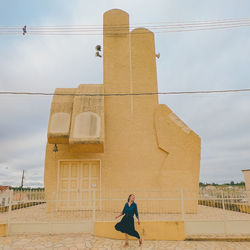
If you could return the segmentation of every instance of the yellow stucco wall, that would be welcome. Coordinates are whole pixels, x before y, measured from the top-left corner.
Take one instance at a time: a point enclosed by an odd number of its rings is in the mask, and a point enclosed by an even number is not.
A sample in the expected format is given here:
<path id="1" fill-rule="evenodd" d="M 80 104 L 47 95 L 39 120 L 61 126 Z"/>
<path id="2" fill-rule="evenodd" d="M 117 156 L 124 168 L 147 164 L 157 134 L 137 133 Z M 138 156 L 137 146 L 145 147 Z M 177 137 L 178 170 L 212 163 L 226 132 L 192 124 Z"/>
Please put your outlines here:
<path id="1" fill-rule="evenodd" d="M 246 191 L 249 205 L 250 203 L 250 169 L 245 169 L 247 170 L 242 170 L 243 172 L 245 184 Z"/>
<path id="2" fill-rule="evenodd" d="M 185 240 L 186 237 L 185 232 L 184 221 L 144 221 L 139 225 L 135 222 L 135 228 L 140 235 L 142 239 L 149 240 Z M 94 229 L 94 235 L 99 237 L 103 237 L 115 239 L 124 239 L 125 237 L 123 233 L 116 231 L 114 227 L 117 222 L 95 222 Z M 129 235 L 129 239 L 137 240 L 138 239 Z"/>
<path id="3" fill-rule="evenodd" d="M 6 236 L 7 234 L 7 225 L 5 224 L 0 224 L 0 237 Z"/>
<path id="4" fill-rule="evenodd" d="M 243 172 L 245 184 L 246 190 L 250 191 L 250 169 L 245 169 L 247 170 L 242 170 Z"/>
<path id="5" fill-rule="evenodd" d="M 186 125 L 165 105 L 158 104 L 158 95 L 147 95 L 143 96 L 104 96 L 104 122 L 103 126 L 104 132 L 104 152 L 100 153 L 91 150 L 89 151 L 68 142 L 72 129 L 65 134 L 59 135 L 55 140 L 51 134 L 46 147 L 45 169 L 44 180 L 47 199 L 51 199 L 51 193 L 56 192 L 57 188 L 59 160 L 96 159 L 101 160 L 101 190 L 126 190 L 127 194 L 135 193 L 137 197 L 145 196 L 147 192 L 139 190 L 169 190 L 166 196 L 171 197 L 171 191 L 175 190 L 178 197 L 180 188 L 184 189 L 184 194 L 198 195 L 200 167 L 200 153 L 201 141 L 199 136 Z M 129 17 L 126 12 L 119 10 L 111 10 L 104 13 L 103 67 L 104 71 L 104 94 L 119 93 L 157 92 L 157 79 L 154 34 L 149 30 L 141 28 L 129 32 Z M 68 97 L 59 106 L 52 105 L 50 119 L 53 113 L 62 108 L 72 116 L 74 105 L 74 98 Z M 170 212 L 180 212 L 180 202 L 174 201 L 162 203 L 158 206 L 168 207 Z M 197 201 L 186 201 L 184 206 L 185 212 L 195 213 L 198 205 Z M 58 143 L 58 153 L 53 153 L 54 143 Z M 117 212 L 123 208 L 119 204 Z M 155 197 L 159 194 L 155 193 L 151 195 Z M 78 91 L 70 88 L 71 92 Z M 52 100 L 59 100 L 58 96 Z"/>

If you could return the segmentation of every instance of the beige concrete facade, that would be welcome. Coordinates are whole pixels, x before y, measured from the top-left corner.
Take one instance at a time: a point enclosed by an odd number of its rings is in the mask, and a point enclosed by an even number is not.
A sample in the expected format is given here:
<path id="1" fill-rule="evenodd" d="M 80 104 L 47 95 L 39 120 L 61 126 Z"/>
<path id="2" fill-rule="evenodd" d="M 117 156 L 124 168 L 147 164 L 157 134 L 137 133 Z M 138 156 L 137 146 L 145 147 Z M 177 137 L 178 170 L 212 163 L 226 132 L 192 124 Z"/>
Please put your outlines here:
<path id="1" fill-rule="evenodd" d="M 250 169 L 245 169 L 247 170 L 242 170 L 244 177 L 246 192 L 247 192 L 248 202 L 250 205 Z"/>
<path id="2" fill-rule="evenodd" d="M 201 141 L 199 136 L 193 131 L 165 105 L 159 104 L 157 95 L 139 95 L 111 96 L 106 94 L 119 93 L 146 93 L 157 92 L 157 78 L 154 33 L 142 27 L 129 32 L 129 17 L 127 13 L 121 10 L 115 9 L 104 13 L 103 61 L 104 77 L 104 84 L 80 84 L 78 88 L 56 89 L 55 93 L 71 94 L 84 94 L 103 93 L 107 96 L 81 96 L 59 95 L 54 96 L 52 101 L 48 131 L 48 142 L 46 148 L 45 170 L 44 179 L 47 199 L 63 199 L 67 198 L 73 201 L 86 197 L 91 197 L 91 190 L 97 190 L 97 198 L 104 195 L 106 190 L 127 190 L 127 194 L 134 191 L 137 197 L 144 195 L 142 190 L 169 190 L 179 190 L 183 188 L 184 194 L 198 194 L 200 166 L 200 155 Z M 196 200 L 186 202 L 184 208 L 186 212 L 196 212 L 198 204 Z M 166 203 L 161 205 L 171 206 L 171 211 L 180 212 L 180 202 L 172 202 L 171 205 Z M 58 152 L 53 152 L 54 144 L 58 144 Z M 122 209 L 119 204 L 118 212 Z M 52 192 L 56 193 L 52 198 Z"/>
<path id="3" fill-rule="evenodd" d="M 242 170 L 244 176 L 245 186 L 246 190 L 250 191 L 250 169 L 245 169 L 247 170 Z"/>

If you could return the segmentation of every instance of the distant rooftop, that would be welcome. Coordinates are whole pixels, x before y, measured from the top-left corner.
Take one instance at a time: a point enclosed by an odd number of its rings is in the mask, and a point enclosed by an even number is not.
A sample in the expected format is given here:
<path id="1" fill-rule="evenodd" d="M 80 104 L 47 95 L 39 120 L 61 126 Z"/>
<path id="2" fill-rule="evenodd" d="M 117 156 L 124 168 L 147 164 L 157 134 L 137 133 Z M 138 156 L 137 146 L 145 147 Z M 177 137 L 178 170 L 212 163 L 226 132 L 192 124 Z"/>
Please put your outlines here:
<path id="1" fill-rule="evenodd" d="M 4 186 L 0 185 L 0 191 L 5 191 L 11 188 L 9 187 L 11 186 Z"/>

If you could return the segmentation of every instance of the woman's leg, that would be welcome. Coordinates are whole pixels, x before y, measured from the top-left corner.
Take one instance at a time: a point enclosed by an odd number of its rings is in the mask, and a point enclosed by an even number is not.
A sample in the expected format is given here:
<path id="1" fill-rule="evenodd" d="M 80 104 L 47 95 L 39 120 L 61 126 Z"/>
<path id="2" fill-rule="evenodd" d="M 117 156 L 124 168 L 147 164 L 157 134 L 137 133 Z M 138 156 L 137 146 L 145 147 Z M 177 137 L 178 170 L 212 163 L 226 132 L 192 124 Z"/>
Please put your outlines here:
<path id="1" fill-rule="evenodd" d="M 128 246 L 128 234 L 125 233 L 125 246 Z"/>
<path id="2" fill-rule="evenodd" d="M 139 238 L 139 244 L 141 247 L 142 243 L 142 238 Z"/>
<path id="3" fill-rule="evenodd" d="M 134 233 L 133 237 L 134 235 L 137 239 L 138 237 L 140 247 L 142 244 L 142 239 L 137 231 L 135 229 Z"/>
<path id="4" fill-rule="evenodd" d="M 132 216 L 131 220 L 130 224 L 131 222 L 131 235 L 139 239 L 139 245 L 141 245 L 142 244 L 142 240 L 139 234 L 135 229 L 134 223 L 134 219 Z"/>

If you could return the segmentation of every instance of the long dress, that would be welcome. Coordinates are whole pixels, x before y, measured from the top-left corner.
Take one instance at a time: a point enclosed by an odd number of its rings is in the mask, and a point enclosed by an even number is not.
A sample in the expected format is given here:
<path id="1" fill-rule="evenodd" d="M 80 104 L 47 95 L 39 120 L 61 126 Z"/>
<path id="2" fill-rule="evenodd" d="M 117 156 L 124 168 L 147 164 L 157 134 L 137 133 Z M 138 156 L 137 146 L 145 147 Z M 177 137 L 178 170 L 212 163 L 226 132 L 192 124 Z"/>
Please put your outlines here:
<path id="1" fill-rule="evenodd" d="M 126 202 L 123 209 L 122 214 L 124 214 L 120 222 L 119 222 L 115 225 L 115 229 L 120 232 L 125 233 L 131 236 L 133 236 L 139 239 L 140 239 L 140 237 L 139 233 L 135 230 L 134 223 L 134 213 L 139 220 L 137 205 L 134 201 L 129 207 L 128 202 Z"/>

